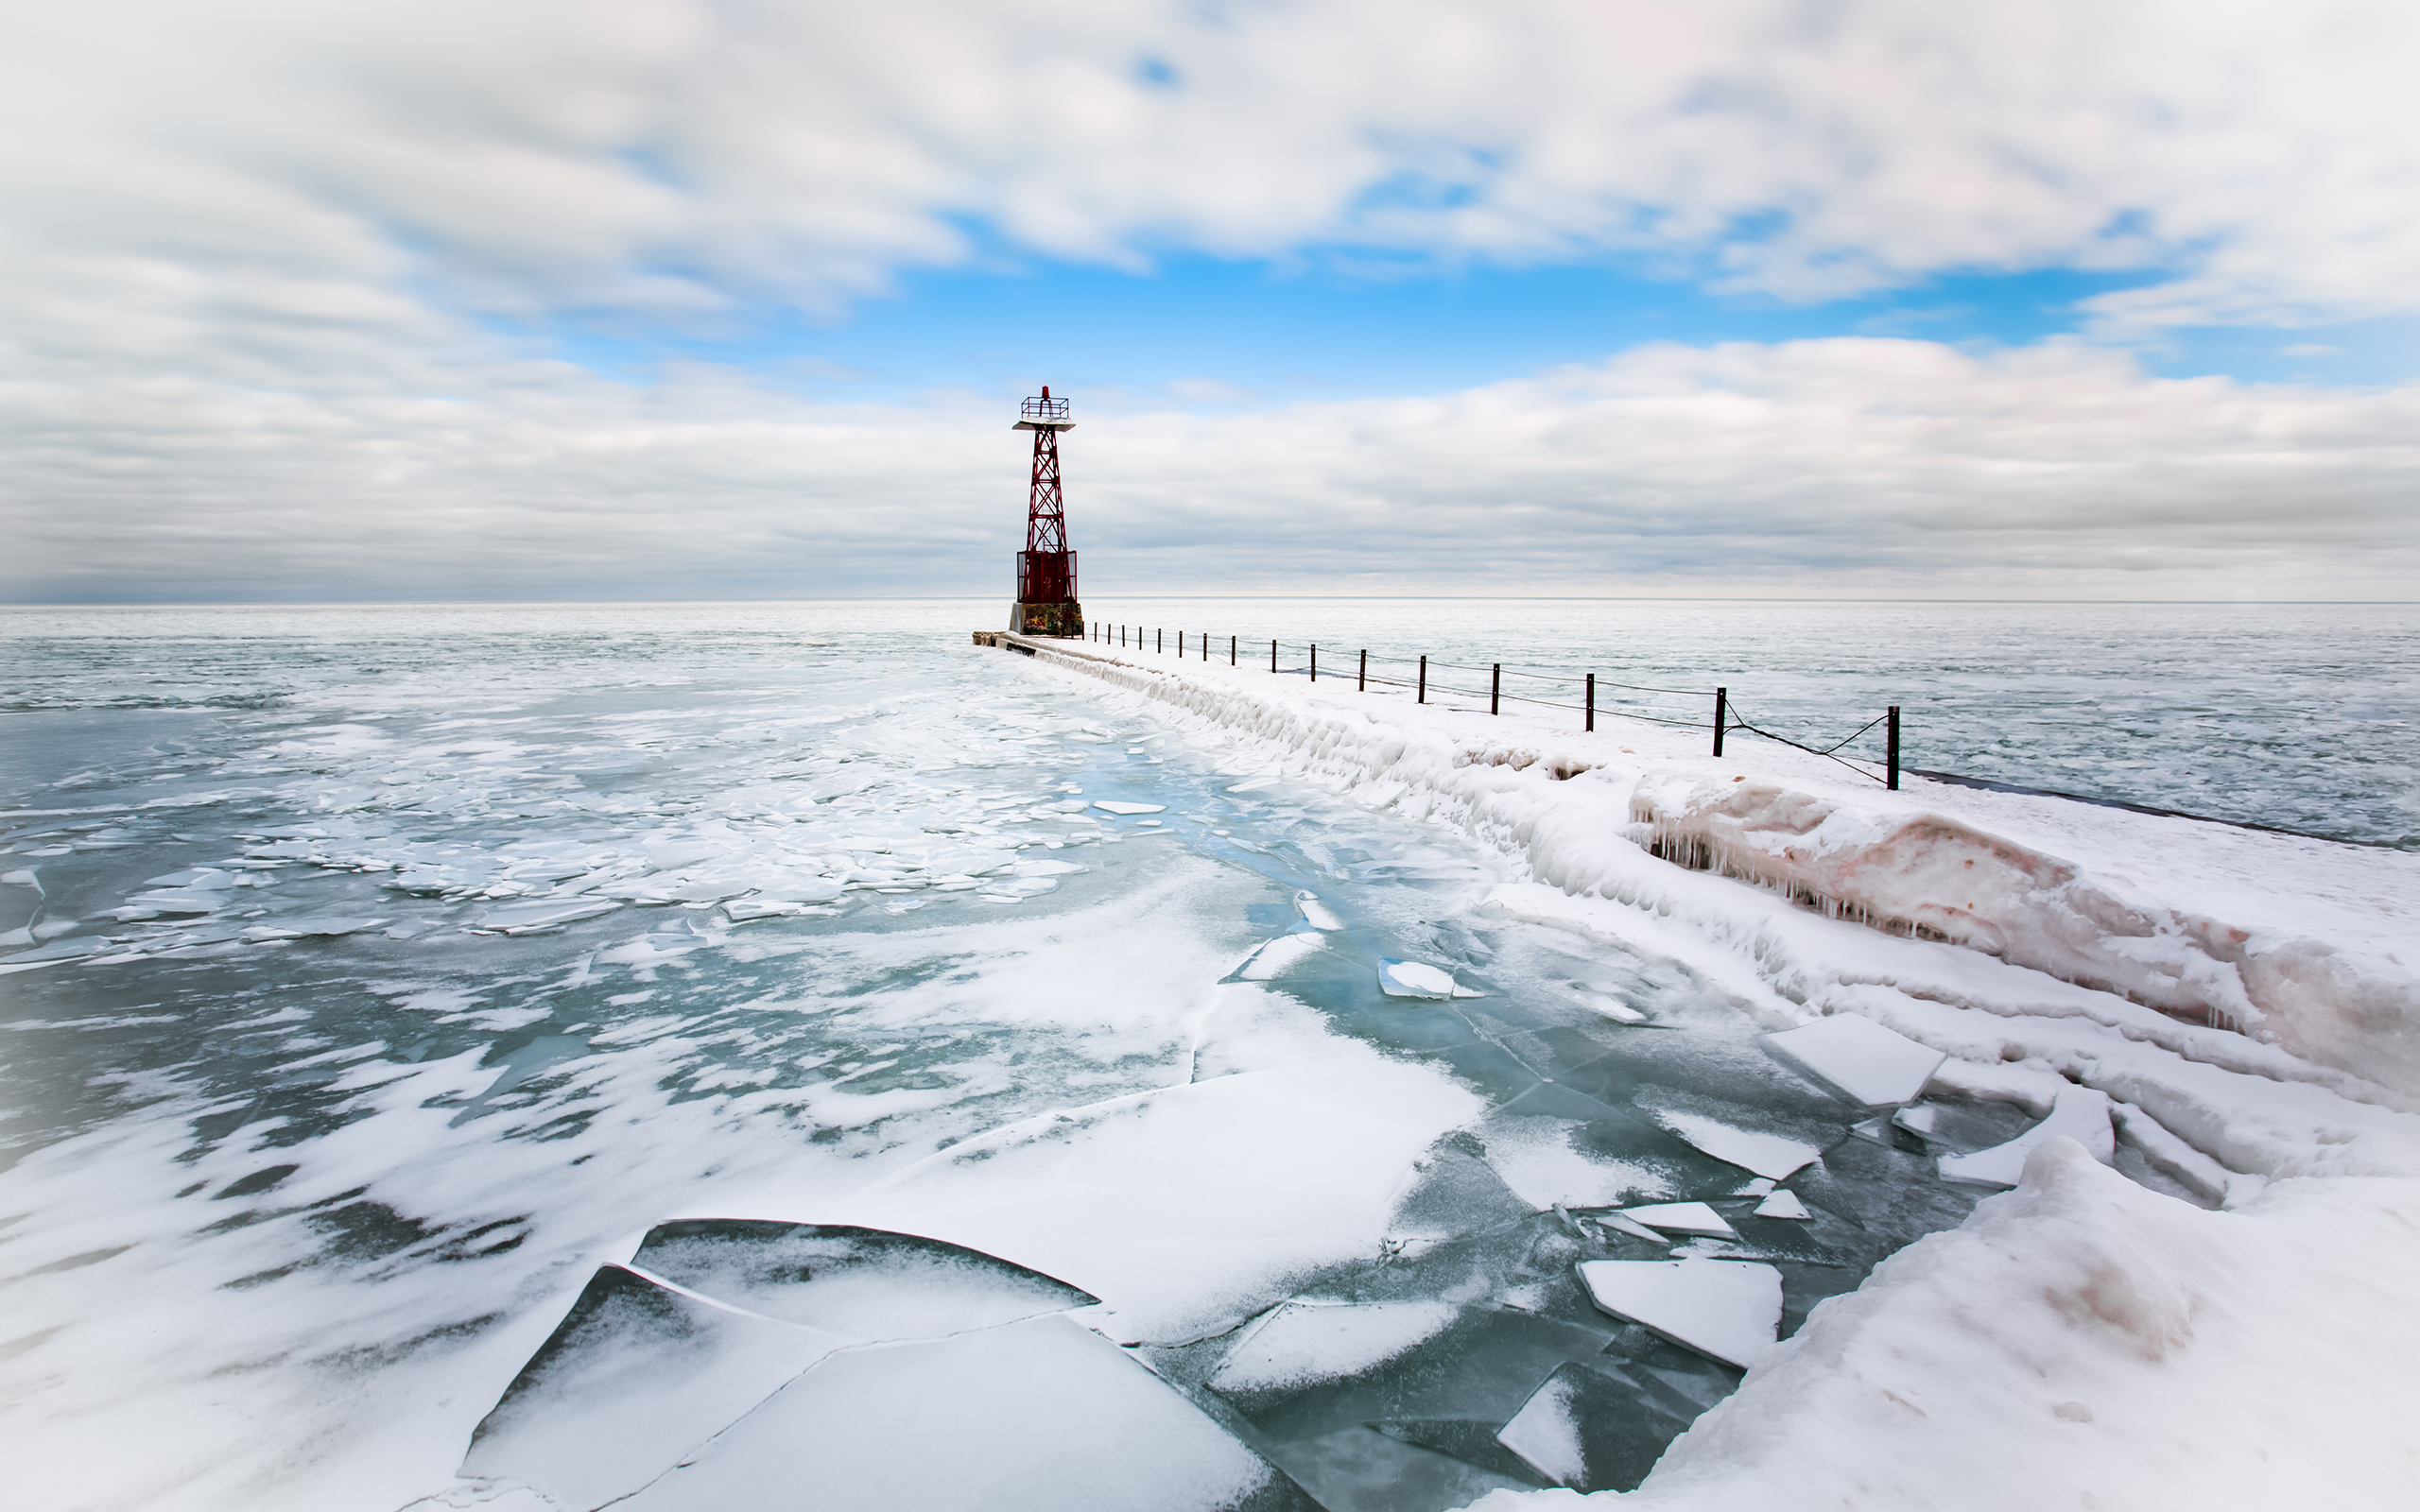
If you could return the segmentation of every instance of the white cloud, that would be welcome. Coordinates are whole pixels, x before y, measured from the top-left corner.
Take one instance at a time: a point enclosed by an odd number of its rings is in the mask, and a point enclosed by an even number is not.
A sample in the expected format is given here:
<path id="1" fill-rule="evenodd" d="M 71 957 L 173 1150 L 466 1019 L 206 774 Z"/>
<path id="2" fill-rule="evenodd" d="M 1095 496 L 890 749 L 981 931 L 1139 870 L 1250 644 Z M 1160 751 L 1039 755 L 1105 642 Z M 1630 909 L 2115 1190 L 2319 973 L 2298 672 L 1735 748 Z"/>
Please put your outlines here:
<path id="1" fill-rule="evenodd" d="M 2308 321 L 2412 309 L 2420 245 L 2420 95 L 2405 77 L 2420 10 L 2378 3 L 1792 0 L 1092 0 L 1043 8 L 928 0 L 859 7 L 738 0 L 112 0 L 27 9 L 0 65 L 0 224 L 12 589 L 18 595 L 726 593 L 994 587 L 1016 525 L 1022 467 L 996 415 L 956 401 L 892 409 L 820 407 L 702 369 L 639 391 L 547 361 L 493 333 L 496 318 L 615 318 L 640 331 L 742 320 L 760 301 L 836 311 L 909 268 L 1035 254 L 1139 266 L 1163 251 L 1448 263 L 1632 255 L 1730 286 L 1816 298 L 1964 266 L 2146 266 L 2166 281 L 2096 302 L 2110 330 L 2204 320 Z M 1918 342 L 1640 351 L 1608 365 L 1449 395 L 1270 409 L 1171 372 L 1167 393 L 1233 405 L 1228 418 L 1096 413 L 1070 459 L 1079 542 L 1135 586 L 1857 586 L 1891 591 L 2370 593 L 2411 584 L 2412 396 L 2163 382 L 2078 348 L 1974 357 Z"/>
<path id="2" fill-rule="evenodd" d="M 1916 596 L 2420 597 L 2420 387 L 2375 394 L 2147 377 L 2125 357 L 2068 345 L 1979 356 L 1929 342 L 1840 338 L 1786 345 L 1642 349 L 1607 363 L 1441 396 L 1299 404 L 1228 417 L 1088 407 L 1066 445 L 1070 524 L 1090 592 L 1858 592 Z M 32 423 L 14 472 L 29 497 L 76 507 L 26 508 L 8 525 L 14 596 L 810 596 L 832 593 L 1004 592 L 1022 524 L 1025 441 L 1004 407 L 954 401 L 923 408 L 819 406 L 702 369 L 644 392 L 567 369 L 497 367 L 452 399 L 251 392 L 168 378 L 97 394 L 65 386 L 10 396 Z"/>
<path id="3" fill-rule="evenodd" d="M 250 317 L 275 325 L 377 318 L 350 284 L 510 312 L 589 307 L 701 318 L 738 297 L 831 304 L 881 286 L 899 268 L 965 260 L 971 226 L 1016 249 L 1134 266 L 1158 248 L 1270 257 L 1316 247 L 1521 261 L 1617 253 L 1705 260 L 1727 285 L 1813 296 L 1887 284 L 1948 267 L 2059 265 L 2172 267 L 2176 278 L 2099 301 L 2109 321 L 2290 320 L 2412 309 L 2420 234 L 2420 92 L 2408 87 L 2420 10 L 2377 0 L 2135 0 L 1943 5 L 1934 0 L 1314 0 L 1310 3 L 1084 0 L 1046 7 L 920 0 L 865 7 L 751 0 L 128 0 L 39 10 L 0 83 L 18 118 L 6 161 L 21 239 L 15 271 L 118 311 L 79 310 L 130 343 L 216 292 L 180 288 L 156 266 L 251 279 Z"/>

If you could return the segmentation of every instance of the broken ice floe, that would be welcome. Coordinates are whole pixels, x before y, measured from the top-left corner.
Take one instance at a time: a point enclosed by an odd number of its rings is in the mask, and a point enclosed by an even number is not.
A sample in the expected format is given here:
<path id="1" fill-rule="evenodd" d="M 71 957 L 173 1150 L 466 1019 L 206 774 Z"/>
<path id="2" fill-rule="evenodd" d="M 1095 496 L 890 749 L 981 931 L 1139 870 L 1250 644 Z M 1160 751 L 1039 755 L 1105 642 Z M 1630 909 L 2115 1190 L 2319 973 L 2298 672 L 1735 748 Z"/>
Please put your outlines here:
<path id="1" fill-rule="evenodd" d="M 1316 893 L 1305 890 L 1296 892 L 1295 904 L 1305 922 L 1312 929 L 1322 931 L 1338 931 L 1344 927 L 1342 920 Z"/>
<path id="2" fill-rule="evenodd" d="M 1557 1485 L 1577 1486 L 1586 1484 L 1587 1468 L 1574 1390 L 1576 1383 L 1561 1368 L 1535 1391 L 1516 1415 L 1496 1435 L 1497 1440 L 1543 1477 Z"/>
<path id="3" fill-rule="evenodd" d="M 1613 1231 L 1668 1246 L 1672 1243 L 1670 1238 L 1654 1228 L 1619 1211 L 1610 1211 L 1593 1215 L 1593 1221 Z"/>
<path id="4" fill-rule="evenodd" d="M 1776 1181 L 1788 1177 L 1819 1158 L 1824 1148 L 1780 1134 L 1743 1129 L 1703 1115 L 1664 1108 L 1650 1110 L 1656 1121 L 1687 1143 L 1708 1155 Z"/>
<path id="5" fill-rule="evenodd" d="M 1514 1452 L 1538 1479 L 1585 1492 L 1633 1490 L 1642 1482 L 1671 1439 L 1702 1409 L 1651 1373 L 1601 1361 L 1590 1366 L 1569 1361 L 1556 1368 L 1495 1436 L 1497 1443 Z"/>
<path id="6" fill-rule="evenodd" d="M 545 932 L 564 927 L 570 923 L 602 916 L 615 911 L 623 905 L 610 899 L 579 898 L 536 902 L 506 904 L 486 910 L 472 926 L 473 930 L 516 936 Z"/>
<path id="7" fill-rule="evenodd" d="M 257 940 L 290 939 L 312 936 L 331 937 L 350 935 L 383 926 L 386 919 L 355 916 L 288 916 L 269 919 L 244 928 L 242 933 L 246 937 Z"/>
<path id="8" fill-rule="evenodd" d="M 1801 1027 L 1764 1037 L 1767 1047 L 1854 1100 L 1869 1107 L 1904 1103 L 1916 1099 L 1946 1057 L 1858 1014 L 1839 1013 Z"/>
<path id="9" fill-rule="evenodd" d="M 2061 1089 L 2048 1115 L 2024 1133 L 2002 1144 L 1967 1154 L 1941 1157 L 1937 1170 L 1945 1179 L 2004 1188 L 2016 1186 L 2031 1151 L 2048 1139 L 2063 1136 L 2076 1140 L 2101 1163 L 2112 1163 L 2116 1156 L 2109 1098 L 2095 1090 L 2073 1086 Z"/>
<path id="10" fill-rule="evenodd" d="M 1571 993 L 1574 999 L 1600 1015 L 1621 1023 L 1646 1023 L 1650 1015 L 1622 1002 L 1611 994 L 1588 988 L 1577 988 Z"/>
<path id="11" fill-rule="evenodd" d="M 1753 1211 L 1752 1215 L 1756 1217 L 1795 1220 L 1811 1220 L 1812 1214 L 1795 1192 L 1781 1190 L 1772 1194 Z"/>
<path id="12" fill-rule="evenodd" d="M 1166 805 L 1113 800 L 1095 800 L 1091 806 L 1115 815 L 1129 816 L 1157 814 L 1165 811 Z"/>
<path id="13" fill-rule="evenodd" d="M 705 1509 L 791 1503 L 809 1486 L 817 1507 L 883 1509 L 902 1506 L 1308 1508 L 1294 1486 L 1173 1388 L 1063 1314 L 1095 1299 L 1076 1288 L 995 1257 L 918 1236 L 852 1227 L 701 1220 L 659 1226 L 626 1266 L 604 1266 L 477 1430 L 460 1473 L 526 1482 L 569 1508 Z M 927 1423 L 948 1423 L 948 1433 L 903 1435 Z"/>
<path id="14" fill-rule="evenodd" d="M 1659 1231 L 1708 1236 L 1730 1239 L 1738 1237 L 1735 1229 L 1708 1205 L 1703 1202 L 1689 1201 L 1639 1206 L 1618 1210 L 1621 1216 Z"/>
<path id="15" fill-rule="evenodd" d="M 1452 1324 L 1459 1309 L 1443 1301 L 1406 1301 L 1356 1306 L 1335 1306 L 1290 1302 L 1280 1306 L 1240 1336 L 1207 1383 L 1218 1392 L 1232 1393 L 1287 1387 L 1359 1372 L 1401 1354 Z"/>
<path id="16" fill-rule="evenodd" d="M 1281 935 L 1257 947 L 1237 970 L 1236 976 L 1243 981 L 1266 981 L 1275 978 L 1326 946 L 1326 937 L 1318 932 Z"/>
<path id="17" fill-rule="evenodd" d="M 1783 1302 L 1781 1272 L 1769 1264 L 1695 1258 L 1660 1261 L 1600 1261 L 1581 1263 L 1576 1269 L 1592 1300 L 1601 1310 L 1640 1324 L 1662 1337 L 1744 1369 L 1776 1341 Z"/>
<path id="18" fill-rule="evenodd" d="M 1426 963 L 1382 958 L 1378 967 L 1379 986 L 1387 996 L 1429 999 L 1477 998 L 1485 995 L 1476 990 L 1460 987 L 1452 975 L 1443 969 Z"/>

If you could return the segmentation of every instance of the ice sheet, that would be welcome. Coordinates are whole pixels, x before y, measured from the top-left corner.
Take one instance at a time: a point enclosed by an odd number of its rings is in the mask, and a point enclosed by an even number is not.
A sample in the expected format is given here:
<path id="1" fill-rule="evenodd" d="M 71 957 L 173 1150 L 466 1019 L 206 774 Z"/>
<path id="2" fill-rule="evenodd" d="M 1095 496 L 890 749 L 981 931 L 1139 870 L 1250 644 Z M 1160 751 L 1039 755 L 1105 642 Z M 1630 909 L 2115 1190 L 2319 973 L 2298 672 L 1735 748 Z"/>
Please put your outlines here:
<path id="1" fill-rule="evenodd" d="M 1120 1512 L 1140 1505 L 1183 1509 L 1307 1507 L 1266 1463 L 1147 1370 L 1089 1332 L 1062 1318 L 1046 1317 L 948 1339 L 838 1354 L 793 1383 L 686 1462 L 623 1503 L 634 1512 L 723 1512 L 735 1507 L 812 1506 L 838 1512 L 890 1512 L 904 1506 Z M 908 1422 L 946 1426 L 903 1445 L 898 1429 Z"/>
<path id="2" fill-rule="evenodd" d="M 1700 1150 L 1767 1178 L 1784 1179 L 1820 1157 L 1823 1148 L 1774 1133 L 1737 1128 L 1711 1118 L 1661 1108 L 1653 1113 L 1658 1122 Z"/>
<path id="3" fill-rule="evenodd" d="M 1944 1178 L 2003 1188 L 2015 1186 L 2033 1149 L 2049 1140 L 2063 1137 L 2075 1140 L 2096 1159 L 2107 1164 L 2115 1159 L 2115 1140 L 2108 1097 L 2088 1088 L 2062 1088 L 2050 1114 L 2013 1141 L 1969 1154 L 1942 1157 L 1937 1165 Z"/>
<path id="4" fill-rule="evenodd" d="M 1813 1216 L 1796 1193 L 1782 1189 L 1767 1196 L 1752 1212 L 1755 1217 L 1794 1220 L 1809 1220 Z"/>
<path id="5" fill-rule="evenodd" d="M 1910 1102 L 1918 1096 L 1945 1056 L 1858 1015 L 1842 1013 L 1766 1038 L 1767 1046 L 1858 1102 L 1870 1107 Z"/>
<path id="6" fill-rule="evenodd" d="M 846 1341 L 828 1333 L 742 1314 L 674 1293 L 621 1266 L 598 1270 L 552 1336 L 508 1387 L 502 1400 L 479 1425 L 461 1470 L 468 1477 L 527 1479 L 567 1506 L 591 1509 L 635 1491 Z"/>
<path id="7" fill-rule="evenodd" d="M 1610 1314 L 1634 1321 L 1673 1341 L 1745 1369 L 1774 1343 L 1782 1310 L 1782 1274 L 1771 1265 L 1713 1259 L 1681 1259 L 1658 1262 L 1597 1261 L 1581 1263 L 1577 1270 L 1594 1303 Z"/>
<path id="8" fill-rule="evenodd" d="M 1242 1333 L 1208 1383 L 1214 1390 L 1231 1393 L 1283 1387 L 1355 1373 L 1400 1355 L 1445 1328 L 1459 1313 L 1454 1305 L 1440 1300 L 1350 1306 L 1286 1304 Z"/>
<path id="9" fill-rule="evenodd" d="M 1619 1210 L 1621 1216 L 1664 1232 L 1705 1235 L 1722 1238 L 1737 1238 L 1736 1229 L 1704 1202 L 1690 1201 L 1636 1206 Z"/>

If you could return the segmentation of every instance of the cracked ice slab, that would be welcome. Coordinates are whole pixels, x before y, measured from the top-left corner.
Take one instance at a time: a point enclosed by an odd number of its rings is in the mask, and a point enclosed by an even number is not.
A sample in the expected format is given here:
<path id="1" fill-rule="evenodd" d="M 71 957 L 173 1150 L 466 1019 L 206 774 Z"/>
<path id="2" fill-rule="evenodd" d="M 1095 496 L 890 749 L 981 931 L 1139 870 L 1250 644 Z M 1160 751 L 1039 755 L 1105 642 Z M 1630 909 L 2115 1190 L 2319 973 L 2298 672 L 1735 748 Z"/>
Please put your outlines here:
<path id="1" fill-rule="evenodd" d="M 1091 1304 L 1098 1298 L 1053 1278 L 980 1251 L 922 1236 L 851 1226 L 701 1218 L 658 1224 L 632 1257 L 631 1266 L 728 1305 L 856 1340 L 902 1339 L 960 1332 Z"/>
<path id="2" fill-rule="evenodd" d="M 1840 1012 L 1803 1026 L 1765 1037 L 1767 1047 L 1850 1098 L 1868 1107 L 1906 1103 L 1916 1098 L 1947 1057 L 1859 1015 Z"/>
<path id="3" fill-rule="evenodd" d="M 1754 1210 L 1752 1215 L 1757 1217 L 1792 1220 L 1811 1220 L 1812 1214 L 1795 1192 L 1781 1190 L 1771 1194 Z"/>
<path id="4" fill-rule="evenodd" d="M 1738 1238 L 1735 1229 L 1706 1203 L 1688 1201 L 1639 1206 L 1618 1210 L 1621 1216 L 1661 1231 L 1725 1238 Z"/>
<path id="5" fill-rule="evenodd" d="M 1716 1259 L 1680 1259 L 1640 1262 L 1601 1261 L 1580 1263 L 1576 1271 L 1596 1305 L 1605 1312 L 1640 1324 L 1663 1337 L 1744 1369 L 1775 1342 L 1783 1303 L 1781 1272 L 1772 1265 Z"/>
<path id="6" fill-rule="evenodd" d="M 1378 966 L 1379 986 L 1387 996 L 1432 999 L 1447 999 L 1483 996 L 1479 992 L 1460 987 L 1453 976 L 1443 969 L 1419 962 L 1382 958 Z"/>
<path id="7" fill-rule="evenodd" d="M 1705 1116 L 1658 1108 L 1651 1114 L 1659 1124 L 1700 1151 L 1770 1179 L 1784 1179 L 1808 1165 L 1822 1154 L 1824 1148 L 1778 1134 L 1742 1129 Z"/>
<path id="8" fill-rule="evenodd" d="M 1336 931 L 1344 928 L 1341 919 L 1314 892 L 1305 890 L 1295 893 L 1295 904 L 1305 923 L 1314 929 L 1322 931 Z"/>
<path id="9" fill-rule="evenodd" d="M 814 1507 L 819 1512 L 894 1512 L 898 1509 L 983 1508 L 988 1512 L 1099 1512 L 1311 1509 L 1314 1504 L 1252 1450 L 1116 1347 L 1063 1317 L 1044 1317 L 944 1339 L 836 1354 L 789 1384 L 691 1457 L 622 1504 L 631 1512 L 729 1512 L 740 1508 Z"/>
<path id="10" fill-rule="evenodd" d="M 2061 1090 L 2048 1117 L 2010 1142 L 1965 1155 L 1945 1156 L 1938 1162 L 1939 1173 L 1945 1179 L 2005 1188 L 2017 1186 L 2032 1150 L 2060 1135 L 2073 1139 L 2103 1164 L 2112 1163 L 2116 1151 L 2108 1096 L 2088 1088 L 2068 1087 Z"/>
<path id="11" fill-rule="evenodd" d="M 1236 1341 L 1207 1383 L 1215 1390 L 1230 1393 L 1286 1387 L 1357 1373 L 1401 1354 L 1441 1332 L 1455 1320 L 1461 1309 L 1444 1301 L 1405 1301 L 1355 1306 L 1334 1306 L 1290 1302 L 1276 1309 Z"/>
<path id="12" fill-rule="evenodd" d="M 559 1503 L 585 1511 L 636 1490 L 845 1341 L 827 1333 L 746 1314 L 671 1290 L 619 1265 L 598 1269 L 558 1328 L 519 1373 L 475 1432 L 460 1471 L 464 1476 L 518 1478 L 541 1487 Z"/>

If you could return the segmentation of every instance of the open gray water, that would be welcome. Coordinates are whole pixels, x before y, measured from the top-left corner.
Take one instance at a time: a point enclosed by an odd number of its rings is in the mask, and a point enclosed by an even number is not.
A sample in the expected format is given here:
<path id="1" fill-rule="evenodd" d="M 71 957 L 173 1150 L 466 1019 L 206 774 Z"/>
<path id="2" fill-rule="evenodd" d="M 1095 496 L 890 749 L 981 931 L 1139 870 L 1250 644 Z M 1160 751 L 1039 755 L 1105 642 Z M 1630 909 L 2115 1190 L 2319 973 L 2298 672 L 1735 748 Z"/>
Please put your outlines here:
<path id="1" fill-rule="evenodd" d="M 1710 1199 L 1741 1235 L 1703 1252 L 1759 1257 L 1785 1277 L 1784 1333 L 1900 1244 L 1961 1219 L 1978 1194 L 1939 1181 L 1918 1147 L 1847 1137 L 1860 1113 L 1761 1053 L 1747 1017 L 1684 970 L 1484 909 L 1505 864 L 1445 834 L 1282 782 L 1239 782 L 1238 754 L 1185 747 L 1088 690 L 965 644 L 966 606 L 931 605 L 27 611 L 8 614 L 1 947 L 0 1428 L 27 1505 L 397 1505 L 435 1487 L 587 1273 L 660 1219 L 782 1188 L 804 1207 L 988 1128 L 1218 1073 L 1187 1048 L 1183 1013 L 1252 947 L 1297 923 L 1296 893 L 1315 890 L 1342 919 L 1334 943 L 1271 982 L 1338 1034 L 1449 1071 L 1492 1110 L 1430 1151 L 1387 1247 L 1302 1275 L 1253 1305 L 1449 1308 L 1448 1321 L 1387 1360 L 1323 1376 L 1222 1375 L 1238 1335 L 1148 1341 L 1133 1350 L 1329 1508 L 1452 1506 L 1492 1486 L 1539 1484 L 1493 1435 L 1551 1379 L 1607 1408 L 1586 1484 L 1626 1484 L 1738 1373 L 1589 1306 L 1572 1263 L 1663 1251 L 1544 1204 L 1514 1173 L 1543 1126 L 1650 1197 Z M 1673 1109 L 1824 1151 L 1789 1182 L 1817 1213 L 1806 1225 L 1752 1218 L 1745 1175 L 1670 1133 Z M 1479 996 L 1423 1003 L 1380 994 L 1378 961 L 1439 962 Z M 2408 814 L 2409 795 L 2348 788 L 2336 809 Z M 2265 719 L 2283 719 L 2291 656 L 2275 655 Z M 1967 1145 L 2014 1131 L 1968 1108 Z M 1608 1021 L 1591 993 L 1648 1016 L 1644 1029 Z M 2315 779 L 2299 767 L 2252 784 L 2283 795 Z M 2316 770 L 2377 779 L 2352 758 Z M 2213 682 L 2270 688 L 2240 668 Z"/>

